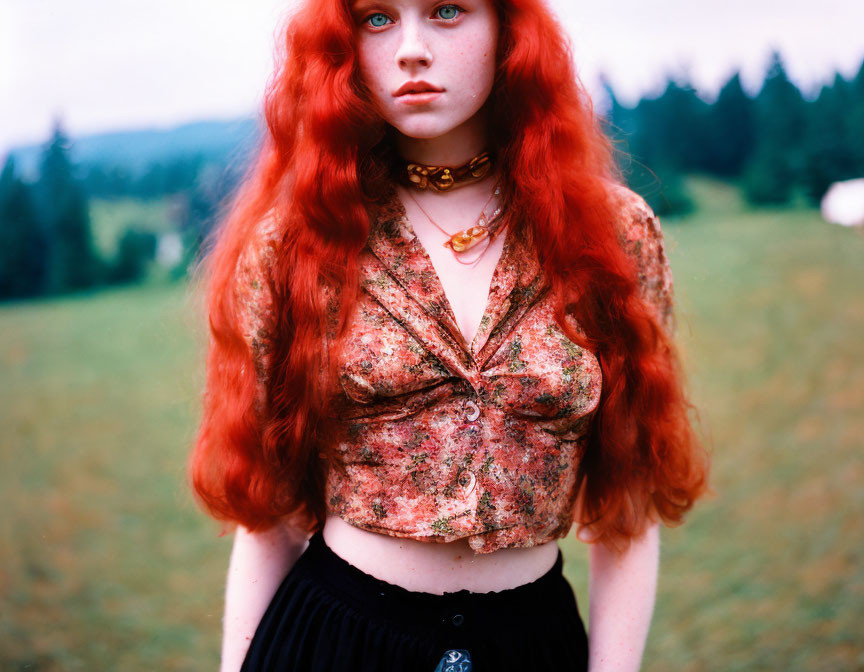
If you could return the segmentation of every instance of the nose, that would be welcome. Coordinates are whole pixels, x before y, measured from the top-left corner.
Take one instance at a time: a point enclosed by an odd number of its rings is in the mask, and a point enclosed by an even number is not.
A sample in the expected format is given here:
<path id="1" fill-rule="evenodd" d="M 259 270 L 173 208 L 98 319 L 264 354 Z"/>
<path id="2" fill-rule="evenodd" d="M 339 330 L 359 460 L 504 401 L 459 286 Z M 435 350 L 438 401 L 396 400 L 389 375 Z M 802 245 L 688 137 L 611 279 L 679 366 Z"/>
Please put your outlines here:
<path id="1" fill-rule="evenodd" d="M 410 68 L 415 65 L 428 68 L 432 63 L 433 59 L 419 21 L 412 19 L 403 20 L 401 35 L 401 41 L 395 55 L 397 65 L 401 68 Z"/>

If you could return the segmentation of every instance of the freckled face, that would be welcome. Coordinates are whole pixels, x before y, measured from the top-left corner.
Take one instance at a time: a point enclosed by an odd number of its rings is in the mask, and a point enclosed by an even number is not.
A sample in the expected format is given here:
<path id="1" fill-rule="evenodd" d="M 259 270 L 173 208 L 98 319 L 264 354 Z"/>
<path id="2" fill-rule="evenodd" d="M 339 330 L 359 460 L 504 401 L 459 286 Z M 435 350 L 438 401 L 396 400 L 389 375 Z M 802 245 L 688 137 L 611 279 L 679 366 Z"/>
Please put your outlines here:
<path id="1" fill-rule="evenodd" d="M 440 137 L 474 117 L 486 101 L 493 87 L 498 29 L 498 19 L 491 0 L 465 0 L 457 4 L 430 0 L 358 0 L 352 4 L 361 73 L 385 121 L 407 136 L 420 139 Z M 425 82 L 419 88 L 431 88 L 437 91 L 398 95 L 410 82 Z"/>

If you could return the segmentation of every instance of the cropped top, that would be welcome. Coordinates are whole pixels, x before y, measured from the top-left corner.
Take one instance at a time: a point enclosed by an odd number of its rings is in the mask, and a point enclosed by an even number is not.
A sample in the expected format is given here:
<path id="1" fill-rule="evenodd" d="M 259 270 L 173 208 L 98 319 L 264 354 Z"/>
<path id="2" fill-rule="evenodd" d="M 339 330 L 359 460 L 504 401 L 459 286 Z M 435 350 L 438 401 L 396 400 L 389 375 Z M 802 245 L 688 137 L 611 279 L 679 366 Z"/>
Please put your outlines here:
<path id="1" fill-rule="evenodd" d="M 374 223 L 360 258 L 361 290 L 337 361 L 338 381 L 336 452 L 346 470 L 329 470 L 326 485 L 327 510 L 364 530 L 425 541 L 448 542 L 465 536 L 475 553 L 489 553 L 501 548 L 535 546 L 567 535 L 574 521 L 576 472 L 601 393 L 602 373 L 595 355 L 570 341 L 554 320 L 552 302 L 528 234 L 508 225 L 501 256 L 494 271 L 485 312 L 471 344 L 465 344 L 442 285 L 394 190 Z M 674 333 L 673 286 L 660 223 L 643 199 L 622 185 L 612 191 L 619 217 L 618 238 L 636 264 L 642 293 L 668 333 Z M 262 279 L 273 259 L 273 231 L 264 227 L 241 256 L 237 276 L 238 297 L 244 313 L 244 332 L 253 351 L 262 387 L 268 370 L 270 296 Z"/>

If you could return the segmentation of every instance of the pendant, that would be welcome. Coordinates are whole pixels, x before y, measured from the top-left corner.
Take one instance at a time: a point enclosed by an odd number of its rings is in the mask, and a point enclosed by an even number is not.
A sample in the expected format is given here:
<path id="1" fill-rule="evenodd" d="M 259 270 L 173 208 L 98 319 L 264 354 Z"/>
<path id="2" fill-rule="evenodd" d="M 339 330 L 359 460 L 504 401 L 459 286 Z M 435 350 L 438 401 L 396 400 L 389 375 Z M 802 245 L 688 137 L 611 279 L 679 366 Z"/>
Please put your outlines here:
<path id="1" fill-rule="evenodd" d="M 452 235 L 450 239 L 443 245 L 458 253 L 468 251 L 489 236 L 489 229 L 484 225 L 477 225 Z"/>
<path id="2" fill-rule="evenodd" d="M 451 649 L 446 651 L 433 672 L 471 672 L 473 668 L 470 654 L 468 650 L 462 649 Z"/>

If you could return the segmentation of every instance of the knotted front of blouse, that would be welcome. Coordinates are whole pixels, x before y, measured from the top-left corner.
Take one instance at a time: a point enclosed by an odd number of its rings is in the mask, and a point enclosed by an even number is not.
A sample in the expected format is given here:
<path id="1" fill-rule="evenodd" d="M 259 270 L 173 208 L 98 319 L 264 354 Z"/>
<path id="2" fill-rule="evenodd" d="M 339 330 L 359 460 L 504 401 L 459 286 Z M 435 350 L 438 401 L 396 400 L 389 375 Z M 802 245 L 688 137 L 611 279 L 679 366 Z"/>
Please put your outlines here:
<path id="1" fill-rule="evenodd" d="M 360 260 L 361 291 L 337 358 L 338 388 L 335 416 L 336 451 L 344 470 L 330 469 L 326 493 L 328 510 L 361 529 L 424 541 L 447 542 L 466 536 L 473 551 L 486 554 L 500 548 L 534 546 L 566 535 L 574 522 L 576 473 L 602 389 L 602 372 L 594 354 L 569 340 L 553 318 L 553 299 L 544 280 L 527 228 L 508 227 L 502 253 L 495 268 L 482 321 L 471 343 L 466 344 L 430 258 L 417 237 L 394 191 L 375 221 Z M 659 223 L 641 197 L 623 187 L 616 187 L 613 195 L 620 207 L 619 241 L 636 262 L 642 293 L 666 330 L 674 330 L 672 280 Z M 239 269 L 239 296 L 248 316 L 245 333 L 257 356 L 259 376 L 267 376 L 267 341 L 274 336 L 265 326 L 269 298 L 261 278 L 273 256 L 264 246 L 244 253 Z"/>

